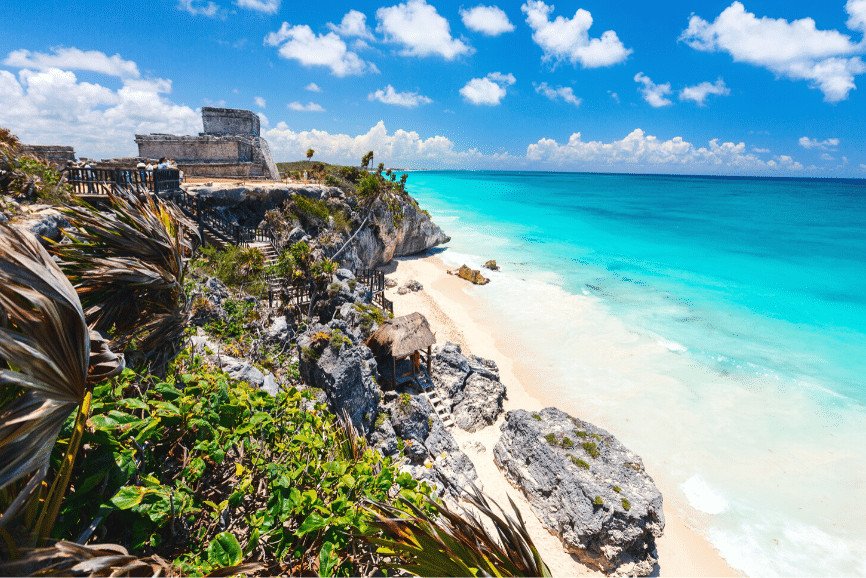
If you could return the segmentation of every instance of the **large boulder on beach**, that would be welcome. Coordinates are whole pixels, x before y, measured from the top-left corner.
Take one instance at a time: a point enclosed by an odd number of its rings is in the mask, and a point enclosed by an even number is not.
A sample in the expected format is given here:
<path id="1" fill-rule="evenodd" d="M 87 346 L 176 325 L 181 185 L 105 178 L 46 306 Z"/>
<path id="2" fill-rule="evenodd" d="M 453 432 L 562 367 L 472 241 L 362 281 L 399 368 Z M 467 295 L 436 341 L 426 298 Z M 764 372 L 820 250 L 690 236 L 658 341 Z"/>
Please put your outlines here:
<path id="1" fill-rule="evenodd" d="M 567 550 L 589 566 L 610 574 L 627 575 L 650 575 L 657 567 L 656 539 L 662 535 L 664 524 L 661 493 L 645 470 L 641 459 L 606 431 L 554 408 L 533 413 L 523 410 L 508 412 L 501 428 L 502 436 L 494 448 L 495 462 L 512 484 L 522 491 L 543 524 L 560 539 Z"/>
<path id="2" fill-rule="evenodd" d="M 476 285 L 486 285 L 490 281 L 479 270 L 471 268 L 464 264 L 456 270 L 448 272 L 472 283 Z"/>
<path id="3" fill-rule="evenodd" d="M 432 379 L 441 399 L 450 404 L 450 409 L 457 426 L 467 431 L 474 432 L 493 424 L 502 412 L 506 389 L 499 379 L 498 369 L 495 362 L 474 356 L 467 356 L 462 353 L 460 346 L 449 342 L 436 350 L 432 360 Z"/>

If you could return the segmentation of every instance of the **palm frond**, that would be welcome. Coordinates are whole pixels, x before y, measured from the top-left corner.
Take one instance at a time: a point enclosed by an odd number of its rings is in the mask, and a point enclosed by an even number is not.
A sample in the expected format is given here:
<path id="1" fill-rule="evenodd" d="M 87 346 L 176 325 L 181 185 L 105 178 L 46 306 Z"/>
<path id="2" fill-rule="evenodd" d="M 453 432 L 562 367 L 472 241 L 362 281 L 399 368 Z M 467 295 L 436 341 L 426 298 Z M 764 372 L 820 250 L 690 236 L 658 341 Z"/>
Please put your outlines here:
<path id="1" fill-rule="evenodd" d="M 0 517 L 0 526 L 10 520 L 47 473 L 51 452 L 64 421 L 86 395 L 89 379 L 103 379 L 123 369 L 123 358 L 112 354 L 99 339 L 93 360 L 97 364 L 91 369 L 91 334 L 75 290 L 46 251 L 32 235 L 6 225 L 0 225 L 0 362 L 0 385 L 15 392 L 0 409 L 0 489 L 26 477 L 33 476 Z"/>
<path id="2" fill-rule="evenodd" d="M 0 575 L 9 576 L 69 576 L 84 577 L 115 576 L 119 577 L 130 576 L 179 576 L 177 569 L 158 555 L 143 557 L 132 555 L 122 546 L 108 543 L 85 545 L 64 541 L 60 541 L 49 547 L 24 550 L 16 559 L 0 563 Z M 262 570 L 264 566 L 254 563 L 248 563 L 219 569 L 208 575 L 212 577 L 233 576 L 244 574 L 253 574 Z"/>
<path id="3" fill-rule="evenodd" d="M 380 547 L 380 552 L 393 556 L 389 569 L 405 571 L 418 576 L 550 576 L 550 572 L 533 543 L 516 506 L 511 502 L 515 517 L 508 514 L 497 504 L 488 498 L 473 484 L 465 493 L 464 498 L 473 509 L 456 510 L 442 502 L 431 500 L 432 509 L 428 510 L 404 501 L 398 507 L 378 503 L 374 507 L 377 519 L 374 524 L 382 536 L 369 536 L 368 540 Z M 489 525 L 495 529 L 495 535 L 488 530 Z"/>
<path id="4" fill-rule="evenodd" d="M 95 329 L 112 334 L 111 348 L 117 350 L 133 347 L 151 361 L 165 358 L 182 332 L 188 318 L 188 307 L 183 290 L 185 266 L 184 258 L 192 253 L 195 228 L 174 205 L 151 197 L 140 199 L 132 195 L 114 194 L 109 197 L 109 206 L 101 212 L 88 205 L 69 206 L 63 210 L 72 226 L 63 233 L 70 242 L 52 246 L 52 251 L 61 259 L 61 267 L 74 284 L 83 305 L 88 323 Z"/>

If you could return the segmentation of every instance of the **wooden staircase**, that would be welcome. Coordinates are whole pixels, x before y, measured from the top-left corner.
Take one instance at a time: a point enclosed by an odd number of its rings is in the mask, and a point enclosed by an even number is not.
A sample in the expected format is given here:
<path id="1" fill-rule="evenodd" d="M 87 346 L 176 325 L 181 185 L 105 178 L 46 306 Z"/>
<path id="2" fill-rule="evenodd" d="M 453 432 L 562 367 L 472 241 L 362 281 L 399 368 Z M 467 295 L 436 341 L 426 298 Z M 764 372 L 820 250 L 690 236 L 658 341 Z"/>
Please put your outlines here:
<path id="1" fill-rule="evenodd" d="M 415 378 L 421 389 L 422 393 L 429 402 L 443 423 L 445 427 L 450 429 L 454 427 L 453 417 L 450 409 L 440 397 L 431 379 L 424 373 Z"/>

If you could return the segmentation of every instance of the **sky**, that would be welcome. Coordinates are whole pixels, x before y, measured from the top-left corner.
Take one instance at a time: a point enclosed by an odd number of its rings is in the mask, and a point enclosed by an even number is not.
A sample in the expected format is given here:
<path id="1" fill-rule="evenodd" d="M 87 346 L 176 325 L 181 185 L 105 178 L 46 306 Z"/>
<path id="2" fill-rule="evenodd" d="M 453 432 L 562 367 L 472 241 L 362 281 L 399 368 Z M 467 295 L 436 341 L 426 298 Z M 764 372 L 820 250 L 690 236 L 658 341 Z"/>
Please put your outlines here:
<path id="1" fill-rule="evenodd" d="M 134 133 L 198 134 L 201 106 L 223 106 L 256 110 L 276 161 L 297 160 L 311 146 L 323 161 L 357 163 L 368 149 L 389 166 L 420 168 L 595 171 L 866 178 L 866 0 L 664 0 L 507 0 L 477 2 L 444 0 L 362 0 L 315 2 L 292 0 L 181 0 L 64 2 L 33 0 L 0 3 L 0 123 L 31 144 L 71 144 L 81 156 L 100 158 L 135 155 Z"/>

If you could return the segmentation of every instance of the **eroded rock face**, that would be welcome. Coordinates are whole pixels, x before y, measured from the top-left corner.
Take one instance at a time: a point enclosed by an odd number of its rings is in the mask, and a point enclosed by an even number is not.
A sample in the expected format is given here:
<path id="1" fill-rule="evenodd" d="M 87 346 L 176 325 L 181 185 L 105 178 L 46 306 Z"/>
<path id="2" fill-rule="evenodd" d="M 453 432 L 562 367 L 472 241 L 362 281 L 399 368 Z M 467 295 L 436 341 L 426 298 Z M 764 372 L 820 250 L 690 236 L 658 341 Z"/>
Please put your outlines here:
<path id="1" fill-rule="evenodd" d="M 435 352 L 432 362 L 432 379 L 439 392 L 439 398 L 451 403 L 451 410 L 455 423 L 464 430 L 475 432 L 494 423 L 501 413 L 506 395 L 506 388 L 499 380 L 498 368 L 494 362 L 473 356 L 469 357 L 465 356 L 457 344 L 447 343 Z"/>
<path id="2" fill-rule="evenodd" d="M 537 414 L 521 410 L 509 412 L 502 426 L 502 436 L 494 448 L 494 461 L 513 484 L 524 493 L 542 523 L 560 538 L 564 546 L 584 563 L 607 573 L 623 575 L 650 575 L 657 565 L 656 539 L 662 535 L 664 524 L 661 494 L 644 468 L 640 457 L 630 451 L 608 432 L 554 408 L 547 408 Z"/>
<path id="3" fill-rule="evenodd" d="M 478 478 L 473 463 L 462 451 L 429 402 L 423 395 L 405 393 L 386 392 L 381 410 L 385 419 L 381 419 L 370 441 L 385 455 L 394 455 L 401 444 L 406 461 L 404 468 L 417 479 L 427 481 L 436 487 L 440 495 L 458 496 L 462 488 Z"/>
<path id="4" fill-rule="evenodd" d="M 62 236 L 61 229 L 68 227 L 69 224 L 65 216 L 56 209 L 52 207 L 44 205 L 35 205 L 27 207 L 21 218 L 20 223 L 22 227 L 27 229 L 41 241 L 43 237 L 55 241 L 60 241 Z"/>
<path id="5" fill-rule="evenodd" d="M 355 340 L 343 321 L 333 321 L 326 326 L 316 325 L 300 336 L 298 340 L 300 362 L 299 369 L 304 382 L 325 391 L 332 410 L 338 416 L 346 414 L 360 434 L 366 436 L 372 431 L 379 409 L 379 402 L 383 394 L 374 378 L 378 367 L 370 349 Z M 339 330 L 351 343 L 342 343 L 337 346 L 331 344 L 324 336 L 333 334 L 334 330 Z"/>
<path id="6" fill-rule="evenodd" d="M 409 280 L 402 286 L 397 290 L 398 294 L 403 295 L 407 294 L 411 292 L 417 292 L 423 290 L 423 285 L 419 282 L 415 280 Z"/>

